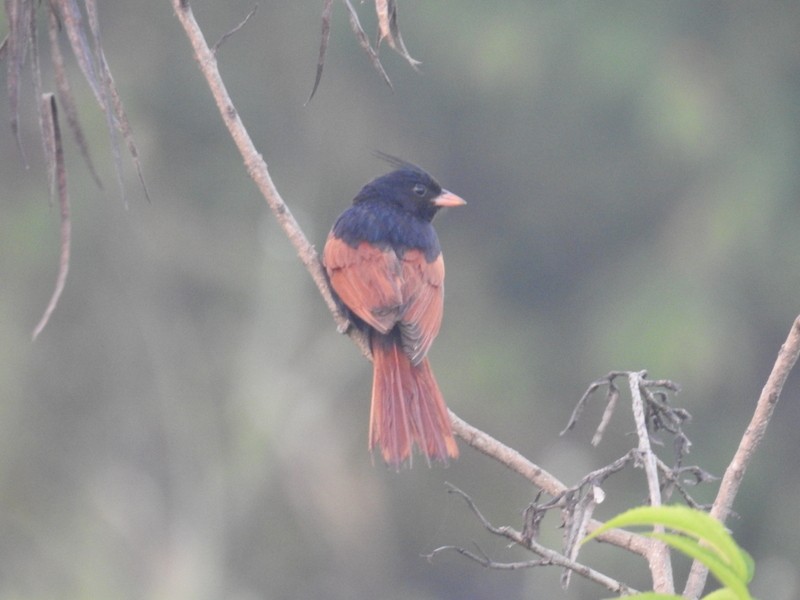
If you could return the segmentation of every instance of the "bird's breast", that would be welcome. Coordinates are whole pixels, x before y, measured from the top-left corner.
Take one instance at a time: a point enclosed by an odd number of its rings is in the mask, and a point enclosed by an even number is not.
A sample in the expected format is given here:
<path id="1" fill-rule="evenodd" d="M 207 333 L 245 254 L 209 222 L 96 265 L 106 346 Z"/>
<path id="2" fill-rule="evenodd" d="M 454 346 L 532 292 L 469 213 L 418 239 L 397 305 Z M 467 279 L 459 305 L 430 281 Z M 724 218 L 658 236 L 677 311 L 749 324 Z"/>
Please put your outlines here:
<path id="1" fill-rule="evenodd" d="M 401 257 L 410 249 L 422 251 L 427 261 L 432 263 L 439 255 L 441 250 L 438 238 L 432 224 L 401 211 L 385 210 L 377 210 L 373 207 L 355 205 L 343 213 L 334 225 L 333 234 L 354 248 L 364 241 L 384 249 L 390 249 Z"/>

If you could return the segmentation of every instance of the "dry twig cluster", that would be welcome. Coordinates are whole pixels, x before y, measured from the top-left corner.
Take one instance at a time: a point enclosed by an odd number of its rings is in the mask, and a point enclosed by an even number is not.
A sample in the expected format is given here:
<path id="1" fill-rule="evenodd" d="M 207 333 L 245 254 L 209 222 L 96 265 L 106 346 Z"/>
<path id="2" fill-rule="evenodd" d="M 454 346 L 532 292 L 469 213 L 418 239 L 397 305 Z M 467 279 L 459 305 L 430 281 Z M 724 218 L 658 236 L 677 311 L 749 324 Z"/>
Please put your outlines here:
<path id="1" fill-rule="evenodd" d="M 382 77 L 387 85 L 392 88 L 392 83 L 381 63 L 378 50 L 383 40 L 387 41 L 388 45 L 407 61 L 415 70 L 420 62 L 411 57 L 405 45 L 399 29 L 397 14 L 397 5 L 396 0 L 375 0 L 375 6 L 378 23 L 378 36 L 374 47 L 361 24 L 357 12 L 350 0 L 343 0 L 348 11 L 349 23 L 360 45 L 369 58 L 373 66 Z M 321 42 L 314 86 L 307 102 L 313 98 L 321 82 L 330 36 L 331 22 L 334 0 L 324 0 L 322 16 Z"/>

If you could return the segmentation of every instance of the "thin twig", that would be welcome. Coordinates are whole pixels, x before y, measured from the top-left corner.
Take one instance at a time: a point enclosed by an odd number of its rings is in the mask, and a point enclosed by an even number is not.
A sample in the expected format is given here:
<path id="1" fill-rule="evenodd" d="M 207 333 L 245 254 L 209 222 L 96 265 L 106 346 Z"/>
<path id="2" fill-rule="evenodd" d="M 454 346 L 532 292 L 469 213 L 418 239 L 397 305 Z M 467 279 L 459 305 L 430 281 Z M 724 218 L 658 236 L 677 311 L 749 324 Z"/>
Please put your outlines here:
<path id="1" fill-rule="evenodd" d="M 552 565 L 569 569 L 580 575 L 605 587 L 614 593 L 621 594 L 629 594 L 636 593 L 636 590 L 587 566 L 570 559 L 561 554 L 546 547 L 531 539 L 527 539 L 518 531 L 508 526 L 496 527 L 483 515 L 469 495 L 451 484 L 446 483 L 450 493 L 454 493 L 463 498 L 472 512 L 485 528 L 493 534 L 504 538 L 533 552 L 542 557 L 545 561 L 534 561 L 540 564 Z M 463 548 L 448 546 L 434 551 L 428 557 L 429 559 L 439 552 L 449 549 L 455 549 L 460 553 L 473 559 L 487 567 L 492 565 L 495 561 L 489 561 L 487 556 L 483 560 Z M 524 568 L 537 565 L 528 563 L 498 563 L 502 565 L 518 564 L 526 566 L 511 567 L 507 566 L 494 568 Z"/>
<path id="2" fill-rule="evenodd" d="M 491 559 L 479 548 L 477 548 L 479 555 L 459 546 L 447 545 L 436 548 L 428 554 L 421 556 L 431 562 L 439 554 L 446 551 L 455 551 L 487 568 L 498 570 L 518 570 L 541 566 L 547 566 L 551 564 L 547 559 L 537 559 L 528 561 L 514 562 L 498 562 Z"/>
<path id="3" fill-rule="evenodd" d="M 609 390 L 607 396 L 607 404 L 600 421 L 592 438 L 591 443 L 593 446 L 597 447 L 600 443 L 607 427 L 610 422 L 616 407 L 618 401 L 620 397 L 619 389 L 613 384 L 613 381 L 609 381 Z"/>
<path id="4" fill-rule="evenodd" d="M 595 508 L 604 499 L 604 493 L 599 486 L 592 485 L 588 488 L 587 492 L 566 510 L 561 512 L 564 526 L 563 545 L 563 550 L 567 558 L 572 561 L 576 561 L 583 540 L 587 533 L 587 529 Z M 561 578 L 562 589 L 567 589 L 571 579 L 572 569 L 564 569 Z"/>
<path id="5" fill-rule="evenodd" d="M 708 511 L 712 505 L 704 505 L 697 502 L 688 492 L 686 488 L 690 485 L 695 485 L 700 483 L 718 480 L 720 478 L 711 474 L 698 466 L 681 466 L 672 468 L 658 458 L 657 460 L 658 468 L 663 477 L 662 488 L 662 495 L 666 495 L 667 501 L 673 489 L 678 491 L 688 506 L 697 510 Z M 693 481 L 684 481 L 683 476 L 688 473 L 692 476 Z"/>
<path id="6" fill-rule="evenodd" d="M 255 4 L 253 8 L 247 16 L 235 27 L 226 33 L 215 43 L 211 49 L 212 53 L 216 55 L 219 49 L 224 42 L 243 28 L 247 23 L 255 14 L 258 8 L 258 4 Z"/>
<path id="7" fill-rule="evenodd" d="M 577 404 L 563 433 L 572 429 L 580 417 L 591 395 L 603 386 L 607 387 L 607 405 L 592 441 L 593 445 L 599 442 L 619 399 L 619 390 L 614 380 L 620 377 L 626 377 L 632 400 L 632 406 L 639 446 L 630 455 L 642 465 L 645 471 L 651 505 L 659 506 L 662 502 L 658 459 L 652 448 L 654 441 L 651 431 L 664 429 L 675 436 L 678 468 L 689 445 L 689 441 L 681 430 L 682 423 L 690 417 L 686 411 L 669 407 L 666 391 L 677 392 L 679 386 L 668 380 L 648 380 L 646 371 L 636 372 L 613 371 L 606 376 L 591 383 Z M 646 554 L 654 584 L 656 592 L 673 593 L 674 585 L 669 549 L 665 544 L 654 539 L 647 547 Z M 586 500 L 579 492 L 590 480 L 584 479 L 580 488 L 570 493 L 565 510 L 577 511 L 579 507 L 574 502 L 574 497 Z M 676 477 L 672 476 L 667 480 L 674 481 Z M 574 527 L 575 523 L 568 523 L 570 527 Z"/>
<path id="8" fill-rule="evenodd" d="M 720 488 L 711 510 L 710 514 L 724 523 L 732 511 L 732 505 L 753 456 L 764 436 L 785 383 L 800 354 L 800 315 L 795 320 L 784 343 L 780 349 L 773 367 L 760 395 L 752 418 L 744 433 L 733 459 L 724 473 Z M 684 591 L 684 598 L 698 598 L 704 587 L 708 571 L 701 563 L 694 561 Z"/>
<path id="9" fill-rule="evenodd" d="M 608 477 L 615 473 L 620 471 L 629 464 L 639 459 L 639 452 L 635 449 L 631 449 L 625 454 L 613 462 L 605 466 L 595 470 L 582 477 L 578 483 L 567 489 L 557 496 L 539 506 L 539 510 L 549 510 L 555 508 L 566 508 L 570 503 L 574 503 L 576 498 L 580 497 L 584 488 L 589 487 L 600 487 Z"/>
<path id="10" fill-rule="evenodd" d="M 611 404 L 611 397 L 615 392 L 618 396 L 618 390 L 614 383 L 614 378 L 627 374 L 622 371 L 612 371 L 607 375 L 592 382 L 588 387 L 574 408 L 566 427 L 559 434 L 564 435 L 573 428 L 579 419 L 590 397 L 596 390 L 605 385 L 610 389 L 607 396 L 609 404 Z M 607 420 L 605 413 L 602 420 Z"/>
<path id="11" fill-rule="evenodd" d="M 559 496 L 568 490 L 567 486 L 550 473 L 532 462 L 513 449 L 507 446 L 487 433 L 471 425 L 456 415 L 453 411 L 449 411 L 450 418 L 454 433 L 475 449 L 496 460 L 552 496 Z M 610 543 L 644 557 L 648 555 L 650 544 L 650 540 L 632 532 L 621 530 L 612 530 L 598 537 L 599 541 Z M 602 524 L 596 520 L 591 520 L 588 527 L 589 533 Z"/>

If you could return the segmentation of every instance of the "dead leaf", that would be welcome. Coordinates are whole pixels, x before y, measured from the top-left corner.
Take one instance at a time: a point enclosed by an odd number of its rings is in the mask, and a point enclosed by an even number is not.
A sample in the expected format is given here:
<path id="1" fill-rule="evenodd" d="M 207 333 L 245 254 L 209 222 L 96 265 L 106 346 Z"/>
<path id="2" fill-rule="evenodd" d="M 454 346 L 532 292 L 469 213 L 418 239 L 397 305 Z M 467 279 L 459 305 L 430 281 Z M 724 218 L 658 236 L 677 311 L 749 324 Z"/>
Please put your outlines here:
<path id="1" fill-rule="evenodd" d="M 32 336 L 35 340 L 47 324 L 58 303 L 66 283 L 70 260 L 71 234 L 70 206 L 67 188 L 66 169 L 64 163 L 64 156 L 55 97 L 51 92 L 41 96 L 41 113 L 43 117 L 43 135 L 48 149 L 47 153 L 54 157 L 54 167 L 51 174 L 51 189 L 56 191 L 58 198 L 60 210 L 60 249 L 59 268 L 53 293 L 43 315 L 34 330 Z"/>

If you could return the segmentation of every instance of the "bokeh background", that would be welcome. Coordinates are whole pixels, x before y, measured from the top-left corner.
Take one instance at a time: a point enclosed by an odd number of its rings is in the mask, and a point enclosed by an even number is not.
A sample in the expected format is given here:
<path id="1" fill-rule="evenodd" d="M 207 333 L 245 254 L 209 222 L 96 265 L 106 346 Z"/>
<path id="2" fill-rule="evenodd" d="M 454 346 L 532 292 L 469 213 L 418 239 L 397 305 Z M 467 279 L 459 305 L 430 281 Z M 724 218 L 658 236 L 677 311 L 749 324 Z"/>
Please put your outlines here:
<path id="1" fill-rule="evenodd" d="M 641 370 L 682 384 L 676 403 L 691 411 L 692 462 L 720 475 L 730 458 L 797 309 L 800 238 L 800 3 L 703 1 L 506 2 L 462 1 L 400 2 L 400 26 L 412 56 L 424 62 L 418 74 L 386 47 L 381 54 L 395 91 L 382 82 L 350 31 L 343 5 L 336 3 L 327 66 L 317 97 L 307 106 L 318 53 L 321 2 L 265 1 L 245 28 L 222 46 L 218 58 L 231 95 L 291 209 L 319 249 L 332 222 L 364 183 L 388 169 L 371 154 L 380 149 L 422 164 L 470 204 L 436 219 L 448 267 L 445 323 L 430 356 L 445 396 L 456 413 L 522 452 L 569 483 L 622 454 L 633 443 L 631 418 L 621 410 L 598 450 L 588 444 L 601 410 L 599 398 L 572 434 L 557 436 L 589 382 L 613 369 Z M 0 103 L 0 400 L 0 598 L 325 599 L 598 598 L 607 592 L 576 578 L 564 593 L 556 569 L 492 572 L 453 554 L 421 558 L 439 545 L 477 545 L 496 561 L 531 558 L 484 532 L 460 500 L 447 494 L 445 480 L 467 491 L 494 523 L 517 526 L 536 489 L 465 446 L 455 465 L 392 472 L 365 451 L 371 367 L 336 329 L 317 292 L 250 181 L 222 125 L 169 1 L 100 3 L 105 52 L 131 119 L 153 202 L 146 202 L 129 161 L 124 162 L 128 211 L 116 186 L 105 121 L 73 62 L 70 67 L 82 119 L 106 189 L 96 189 L 71 140 L 67 145 L 73 217 L 73 258 L 67 288 L 49 326 L 34 344 L 29 337 L 51 294 L 58 260 L 58 209 L 50 206 L 27 73 L 20 127 L 32 167 L 24 171 L 10 131 L 7 101 Z M 800 597 L 800 435 L 800 378 L 794 373 L 737 501 L 731 529 L 756 560 L 755 595 L 776 600 Z M 253 3 L 196 1 L 192 6 L 211 42 L 243 20 Z M 582 559 L 643 589 L 650 585 L 643 561 L 595 544 Z M 646 496 L 641 471 L 614 476 L 598 516 L 608 517 Z M 366 31 L 375 31 L 373 8 L 357 5 Z M 556 521 L 544 523 L 543 542 L 559 543 Z M 711 501 L 716 485 L 696 489 L 698 501 Z"/>

